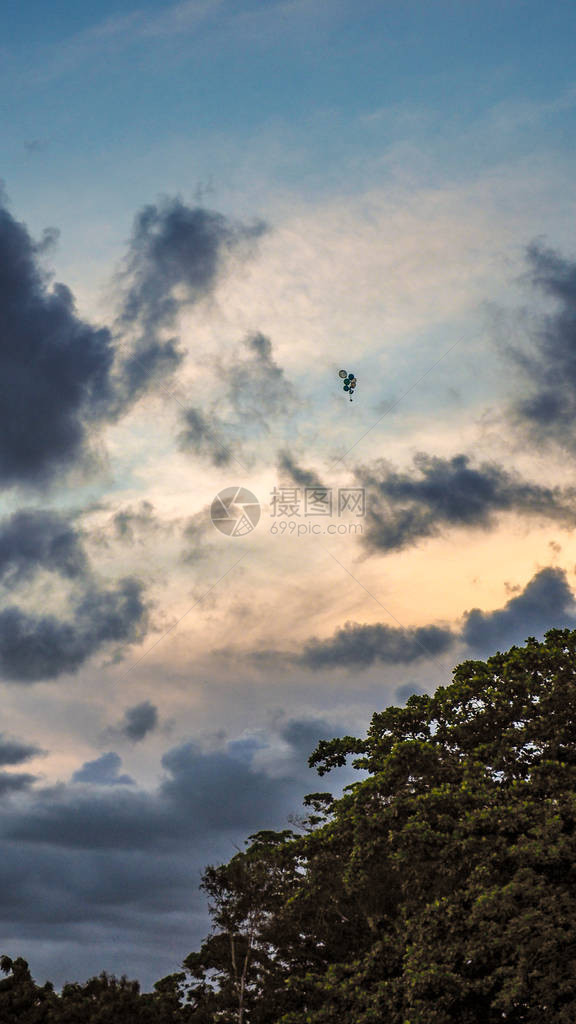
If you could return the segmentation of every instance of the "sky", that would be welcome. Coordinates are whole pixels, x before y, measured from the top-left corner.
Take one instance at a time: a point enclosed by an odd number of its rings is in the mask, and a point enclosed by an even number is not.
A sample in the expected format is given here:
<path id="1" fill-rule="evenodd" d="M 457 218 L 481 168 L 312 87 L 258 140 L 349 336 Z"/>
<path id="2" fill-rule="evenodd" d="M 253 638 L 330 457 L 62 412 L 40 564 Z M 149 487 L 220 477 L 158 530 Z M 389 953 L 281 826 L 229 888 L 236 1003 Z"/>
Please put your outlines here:
<path id="1" fill-rule="evenodd" d="M 574 4 L 557 0 L 432 0 L 323 0 L 57 3 L 23 0 L 6 5 L 0 51 L 0 100 L 3 130 L 0 218 L 0 911 L 4 953 L 27 958 L 38 982 L 82 980 L 102 970 L 139 978 L 145 987 L 176 969 L 209 930 L 209 916 L 199 882 L 205 865 L 227 861 L 258 829 L 297 827 L 304 795 L 320 785 L 306 761 L 320 739 L 364 732 L 373 712 L 449 683 L 453 667 L 558 627 L 576 628 L 576 317 Z M 340 768 L 320 784 L 338 793 L 355 776 Z M 353 402 L 342 389 L 341 368 L 357 376 Z"/>

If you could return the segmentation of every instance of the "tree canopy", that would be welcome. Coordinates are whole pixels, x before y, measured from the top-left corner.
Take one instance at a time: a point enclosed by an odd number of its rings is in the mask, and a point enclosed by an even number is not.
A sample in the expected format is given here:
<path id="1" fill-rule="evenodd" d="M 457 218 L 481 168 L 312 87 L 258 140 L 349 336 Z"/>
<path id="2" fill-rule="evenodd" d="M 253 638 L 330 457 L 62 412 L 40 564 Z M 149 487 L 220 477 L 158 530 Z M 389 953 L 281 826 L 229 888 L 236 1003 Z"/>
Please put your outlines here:
<path id="1" fill-rule="evenodd" d="M 467 661 L 457 667 L 451 685 L 374 714 L 366 738 L 345 737 L 321 742 L 309 759 L 321 776 L 351 760 L 362 775 L 336 799 L 328 792 L 311 793 L 300 829 L 258 832 L 227 864 L 206 868 L 203 884 L 211 906 L 213 928 L 200 949 L 185 958 L 184 971 L 157 983 L 154 994 L 139 994 L 137 984 L 101 976 L 84 986 L 67 986 L 58 997 L 49 987 L 35 992 L 24 961 L 11 962 L 12 987 L 0 984 L 0 1022 L 93 1024 L 162 1024 L 379 1024 L 574 1024 L 576 1009 L 576 632 L 552 629 L 543 639 L 481 661 Z M 22 1017 L 10 1017 L 18 988 Z"/>
<path id="2" fill-rule="evenodd" d="M 212 1007 L 209 1019 L 252 1024 L 487 1024 L 501 1021 L 570 1024 L 576 1019 L 576 632 L 553 630 L 544 638 L 483 661 L 467 661 L 457 667 L 451 685 L 374 714 L 366 739 L 347 737 L 321 742 L 309 760 L 322 776 L 352 757 L 364 776 L 335 801 L 328 793 L 312 794 L 307 801 L 312 810 L 303 833 L 259 833 L 228 865 L 206 871 L 205 884 L 214 905 L 214 933 L 185 963 L 198 982 L 194 994 Z M 238 972 L 238 949 L 248 961 L 242 992 Z"/>

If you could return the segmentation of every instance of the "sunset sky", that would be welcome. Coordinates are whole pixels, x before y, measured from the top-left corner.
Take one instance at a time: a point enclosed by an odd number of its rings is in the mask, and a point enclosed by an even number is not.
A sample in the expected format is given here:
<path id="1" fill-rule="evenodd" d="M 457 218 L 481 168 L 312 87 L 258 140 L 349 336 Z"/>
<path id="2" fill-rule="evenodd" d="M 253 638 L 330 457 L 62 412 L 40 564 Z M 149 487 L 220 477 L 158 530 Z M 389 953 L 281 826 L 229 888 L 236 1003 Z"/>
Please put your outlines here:
<path id="1" fill-rule="evenodd" d="M 253 831 L 286 826 L 307 792 L 350 782 L 348 770 L 320 782 L 306 761 L 319 739 L 365 731 L 372 712 L 448 683 L 455 663 L 480 658 L 556 626 L 576 628 L 576 318 L 574 5 L 566 0 L 355 0 L 191 0 L 177 4 L 118 0 L 69 4 L 22 0 L 4 12 L 0 57 L 2 148 L 0 227 L 0 650 L 1 952 L 27 957 L 37 981 L 81 980 L 103 969 L 150 983 L 177 968 L 209 928 L 206 903 L 197 885 L 204 865 L 227 860 Z M 248 488 L 261 506 L 256 529 L 234 537 L 215 529 L 209 512 L 215 495 L 229 487 Z M 358 383 L 353 402 L 342 392 L 339 369 L 354 370 Z M 366 505 L 338 512 L 338 495 L 352 489 Z"/>

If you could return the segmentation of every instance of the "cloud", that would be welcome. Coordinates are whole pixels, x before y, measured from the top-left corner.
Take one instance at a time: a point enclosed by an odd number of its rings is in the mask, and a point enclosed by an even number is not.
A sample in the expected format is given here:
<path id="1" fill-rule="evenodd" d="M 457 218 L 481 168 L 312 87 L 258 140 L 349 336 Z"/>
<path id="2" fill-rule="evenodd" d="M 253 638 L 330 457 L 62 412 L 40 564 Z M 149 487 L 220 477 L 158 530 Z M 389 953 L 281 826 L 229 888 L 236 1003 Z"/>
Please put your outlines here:
<path id="1" fill-rule="evenodd" d="M 575 450 L 576 444 L 576 262 L 566 259 L 555 251 L 536 242 L 528 247 L 529 278 L 533 286 L 545 295 L 555 300 L 556 311 L 536 319 L 537 326 L 532 329 L 532 349 L 528 351 L 508 346 L 508 352 L 529 382 L 531 392 L 513 405 L 513 417 L 526 428 L 533 439 L 539 442 L 551 441 L 565 449 Z"/>
<path id="2" fill-rule="evenodd" d="M 142 582 L 128 575 L 111 585 L 103 585 L 94 575 L 83 548 L 81 536 L 67 517 L 44 511 L 17 513 L 0 523 L 0 579 L 9 589 L 13 604 L 5 603 L 0 612 L 0 676 L 6 680 L 29 682 L 52 678 L 77 669 L 92 655 L 110 644 L 120 645 L 133 642 L 141 637 L 148 624 L 148 607 Z M 40 570 L 48 570 L 70 584 L 72 612 L 59 615 L 54 611 L 47 613 L 28 607 L 34 598 L 34 579 Z M 26 608 L 18 602 L 18 590 L 26 584 Z"/>
<path id="3" fill-rule="evenodd" d="M 0 406 L 0 484 L 43 486 L 74 465 L 88 466 L 94 458 L 94 431 L 103 424 L 117 420 L 154 384 L 159 384 L 176 370 L 184 357 L 176 338 L 162 338 L 159 333 L 173 326 L 179 310 L 212 293 L 223 272 L 226 258 L 240 253 L 266 229 L 260 222 L 249 225 L 237 224 L 219 213 L 185 206 L 179 199 L 164 199 L 161 204 L 147 206 L 137 214 L 121 278 L 123 290 L 122 306 L 114 338 L 109 327 L 94 327 L 77 316 L 72 292 L 63 283 L 52 283 L 38 259 L 55 242 L 56 232 L 49 228 L 42 241 L 35 244 L 24 225 L 16 221 L 4 205 L 0 205 L 0 379 L 3 385 Z"/>
<path id="4" fill-rule="evenodd" d="M 189 207 L 178 198 L 164 198 L 156 204 L 149 204 L 137 213 L 120 277 L 122 292 L 121 310 L 117 322 L 120 337 L 129 350 L 119 363 L 118 402 L 120 410 L 146 392 L 152 381 L 160 381 L 173 374 L 185 357 L 175 337 L 163 338 L 161 333 L 173 329 L 182 310 L 211 295 L 223 274 L 227 259 L 242 252 L 267 229 L 261 221 L 246 225 L 199 206 Z M 201 429 L 198 423 L 190 422 L 188 426 L 190 444 L 194 446 L 194 430 L 207 436 L 209 431 L 207 424 Z M 203 418 L 199 411 L 191 409 L 188 416 L 191 420 Z"/>
<path id="5" fill-rule="evenodd" d="M 142 740 L 145 736 L 156 729 L 158 725 L 158 708 L 149 701 L 145 701 L 126 709 L 122 721 L 118 727 L 118 731 L 127 738 L 135 742 Z"/>
<path id="6" fill-rule="evenodd" d="M 5 587 L 11 588 L 32 578 L 40 568 L 53 571 L 67 579 L 76 579 L 87 573 L 87 560 L 79 535 L 64 516 L 43 510 L 17 512 L 0 523 L 0 580 Z"/>
<path id="7" fill-rule="evenodd" d="M 227 384 L 227 398 L 240 421 L 253 427 L 255 423 L 265 428 L 269 418 L 288 413 L 295 403 L 295 394 L 292 386 L 285 376 L 283 369 L 277 364 L 272 354 L 272 344 L 269 338 L 259 332 L 247 336 L 243 341 L 244 355 L 228 361 L 221 369 Z"/>
<path id="8" fill-rule="evenodd" d="M 26 773 L 11 773 L 0 770 L 0 798 L 9 795 L 16 793 L 21 793 L 29 789 L 37 779 L 37 776 Z"/>
<path id="9" fill-rule="evenodd" d="M 153 337 L 144 337 L 130 343 L 128 354 L 124 354 L 124 349 L 120 349 L 121 356 L 117 375 L 115 381 L 116 386 L 115 401 L 111 408 L 111 417 L 119 417 L 136 401 L 146 393 L 154 383 L 162 387 L 163 381 L 175 373 L 183 360 L 184 354 L 178 346 L 177 340 L 173 338 L 165 340 Z"/>
<path id="10" fill-rule="evenodd" d="M 12 765 L 21 764 L 38 756 L 42 756 L 45 752 L 36 746 L 19 740 L 11 739 L 0 733 L 0 765 Z"/>
<path id="11" fill-rule="evenodd" d="M 509 512 L 542 520 L 550 519 L 564 526 L 573 526 L 576 519 L 576 490 L 572 488 L 544 487 L 524 481 L 519 475 L 495 464 L 485 463 L 475 467 L 468 456 L 460 454 L 448 459 L 421 453 L 415 456 L 413 470 L 404 472 L 398 471 L 382 460 L 369 467 L 361 467 L 357 474 L 360 484 L 367 489 L 366 529 L 361 540 L 370 551 L 403 550 L 422 539 L 438 536 L 449 527 L 488 528 L 493 525 L 497 513 Z"/>
<path id="12" fill-rule="evenodd" d="M 196 303 L 211 293 L 223 270 L 224 258 L 246 243 L 261 236 L 266 229 L 262 222 L 246 225 L 234 222 L 223 215 L 200 207 L 188 207 L 178 198 L 166 198 L 159 203 L 146 206 L 136 216 L 123 275 L 125 287 L 121 320 L 126 326 L 136 326 L 148 336 L 153 336 L 161 328 L 173 328 L 178 313 L 185 306 Z"/>
<path id="13" fill-rule="evenodd" d="M 309 757 L 321 739 L 329 739 L 338 734 L 338 728 L 322 718 L 291 718 L 278 724 L 278 734 L 302 760 L 302 764 L 307 763 Z"/>
<path id="14" fill-rule="evenodd" d="M 519 595 L 511 598 L 502 609 L 489 612 L 473 609 L 465 613 L 461 637 L 470 649 L 486 653 L 507 647 L 512 643 L 522 642 L 530 635 L 541 637 L 546 630 L 555 627 L 566 627 L 572 629 L 576 628 L 576 602 L 568 584 L 565 572 L 557 568 L 546 568 L 538 572 Z"/>
<path id="15" fill-rule="evenodd" d="M 133 544 L 136 534 L 142 531 L 146 532 L 157 529 L 159 525 L 155 515 L 154 506 L 148 501 L 142 500 L 135 511 L 133 508 L 122 509 L 114 515 L 112 520 L 115 536 L 119 539 Z"/>
<path id="16" fill-rule="evenodd" d="M 64 284 L 48 285 L 48 277 L 38 265 L 38 250 L 23 224 L 16 221 L 4 206 L 0 206 L 0 376 L 2 391 L 0 406 L 0 484 L 44 483 L 56 473 L 85 458 L 88 448 L 88 425 L 100 421 L 111 399 L 112 389 L 110 375 L 114 357 L 111 335 L 107 328 L 97 329 L 83 321 L 76 315 L 72 294 Z"/>
<path id="17" fill-rule="evenodd" d="M 34 80 L 39 85 L 48 83 L 79 68 L 84 68 L 88 63 L 97 64 L 104 60 L 109 61 L 116 56 L 125 59 L 125 51 L 148 42 L 156 48 L 161 39 L 171 40 L 175 37 L 191 33 L 221 7 L 222 0 L 183 0 L 164 8 L 160 14 L 137 8 L 127 14 L 113 15 L 59 41 L 45 65 L 35 73 Z"/>
<path id="18" fill-rule="evenodd" d="M 295 406 L 295 395 L 293 387 L 272 355 L 272 344 L 269 338 L 258 332 L 249 335 L 242 341 L 243 351 L 218 364 L 218 377 L 225 387 L 217 405 L 218 409 L 226 409 L 226 419 L 213 407 L 209 412 L 192 405 L 185 412 L 183 418 L 185 426 L 179 437 L 181 448 L 205 457 L 217 466 L 229 465 L 239 451 L 239 442 L 254 439 L 269 431 L 270 420 L 288 414 Z"/>
<path id="19" fill-rule="evenodd" d="M 179 435 L 179 442 L 181 450 L 192 451 L 196 454 L 207 458 L 214 466 L 226 466 L 236 457 L 233 453 L 234 442 L 226 436 L 226 444 L 223 438 L 228 427 L 215 413 L 204 413 L 199 408 L 190 407 L 185 412 L 183 416 L 184 427 Z"/>
<path id="20" fill-rule="evenodd" d="M 336 631 L 333 636 L 325 640 L 314 638 L 306 644 L 302 653 L 297 659 L 299 663 L 316 670 L 328 667 L 348 667 L 366 668 L 377 662 L 392 664 L 411 663 L 415 661 L 440 655 L 452 646 L 456 638 L 450 629 L 432 625 L 408 629 L 393 627 L 378 623 L 371 625 L 348 622 Z"/>
<path id="21" fill-rule="evenodd" d="M 244 224 L 199 206 L 190 207 L 177 198 L 165 197 L 156 204 L 149 204 L 137 213 L 120 277 L 122 299 L 117 328 L 128 353 L 120 360 L 117 403 L 120 410 L 146 392 L 153 381 L 160 382 L 174 373 L 185 357 L 176 339 L 162 337 L 163 332 L 174 329 L 180 312 L 213 294 L 230 257 L 246 254 L 248 246 L 268 230 L 262 221 Z M 188 425 L 190 444 L 194 446 L 193 431 L 201 428 L 192 421 Z M 202 413 L 191 408 L 188 419 L 202 419 Z M 208 424 L 201 433 L 208 435 Z M 214 420 L 212 432 L 218 427 Z"/>
<path id="22" fill-rule="evenodd" d="M 104 970 L 135 971 L 146 985 L 172 970 L 206 933 L 209 926 L 204 898 L 198 892 L 199 875 L 207 863 L 226 862 L 249 833 L 264 827 L 286 827 L 290 813 L 300 811 L 303 795 L 316 785 L 316 777 L 306 760 L 319 739 L 335 734 L 329 722 L 286 718 L 268 729 L 231 739 L 216 750 L 207 750 L 191 739 L 168 750 L 162 760 L 163 776 L 155 787 L 147 791 L 136 785 L 118 785 L 120 762 L 117 755 L 109 753 L 79 768 L 73 782 L 27 791 L 23 785 L 17 801 L 7 802 L 0 818 L 0 921 L 5 947 L 29 958 L 36 973 L 45 971 L 57 983 Z M 265 766 L 257 759 L 266 752 L 270 758 Z"/>
<path id="23" fill-rule="evenodd" d="M 394 695 L 396 700 L 403 704 L 413 695 L 423 695 L 427 692 L 422 687 L 415 683 L 408 683 L 398 686 Z"/>
<path id="24" fill-rule="evenodd" d="M 436 658 L 458 645 L 486 656 L 497 647 L 501 649 L 524 642 L 530 634 L 540 637 L 550 628 L 576 628 L 576 600 L 569 586 L 564 569 L 548 567 L 537 572 L 520 593 L 513 597 L 501 608 L 489 612 L 473 609 L 464 613 L 461 624 L 450 627 L 432 624 L 415 628 L 403 629 L 379 623 L 369 625 L 348 622 L 327 639 L 311 638 L 297 656 L 283 655 L 287 659 L 315 670 L 338 667 L 364 669 L 378 662 L 388 664 L 409 664 L 421 659 Z M 397 692 L 398 698 L 404 700 L 412 693 L 421 691 L 410 684 Z"/>
<path id="25" fill-rule="evenodd" d="M 144 499 L 136 503 L 118 506 L 106 520 L 92 521 L 84 531 L 83 538 L 92 549 L 109 549 L 115 545 L 119 545 L 118 552 L 123 558 L 127 555 L 124 549 L 147 546 L 151 541 L 162 543 L 173 537 L 184 533 L 187 520 L 180 517 L 164 517 L 159 515 L 153 503 Z M 83 515 L 110 511 L 110 503 L 94 503 L 83 510 Z"/>
<path id="26" fill-rule="evenodd" d="M 308 470 L 298 464 L 292 454 L 286 450 L 281 450 L 278 456 L 278 470 L 280 474 L 286 474 L 297 486 L 311 487 L 322 489 L 324 488 L 317 474 L 312 470 Z"/>
<path id="27" fill-rule="evenodd" d="M 101 786 L 134 785 L 134 780 L 128 775 L 118 775 L 122 762 L 120 756 L 114 752 L 109 752 L 92 761 L 85 762 L 72 776 L 72 783 L 87 783 Z"/>
<path id="28" fill-rule="evenodd" d="M 185 205 L 180 199 L 167 198 L 138 212 L 121 275 L 122 301 L 114 338 L 108 327 L 95 328 L 77 316 L 71 291 L 62 283 L 50 284 L 50 276 L 40 266 L 39 257 L 54 244 L 58 232 L 49 228 L 40 242 L 34 242 L 24 225 L 16 221 L 5 207 L 0 205 L 0 377 L 4 384 L 0 409 L 0 483 L 42 485 L 75 465 L 89 466 L 93 451 L 94 431 L 103 424 L 116 421 L 155 384 L 159 385 L 178 368 L 184 356 L 176 338 L 160 336 L 174 326 L 179 312 L 213 293 L 229 259 L 240 257 L 266 230 L 264 223 L 240 224 L 216 212 Z M 259 333 L 245 339 L 246 357 L 227 364 L 223 372 L 229 404 L 243 423 L 261 422 L 286 404 L 292 391 L 272 357 L 270 341 Z M 215 414 L 191 408 L 186 411 L 181 444 L 207 455 L 219 466 L 229 461 L 232 442 L 217 436 L 228 428 Z"/>
<path id="29" fill-rule="evenodd" d="M 142 638 L 148 622 L 148 612 L 142 581 L 128 577 L 119 581 L 115 586 L 100 589 L 96 586 L 89 588 L 75 606 L 73 616 L 66 620 L 50 615 L 28 613 L 14 604 L 0 611 L 0 675 L 4 680 L 30 683 L 54 678 L 75 671 L 92 655 L 108 644 L 130 644 Z"/>
<path id="30" fill-rule="evenodd" d="M 262 821 L 277 820 L 280 809 L 288 813 L 292 786 L 287 779 L 273 779 L 263 771 L 255 770 L 245 756 L 245 749 L 204 752 L 196 743 L 186 742 L 165 754 L 161 762 L 169 774 L 161 787 L 162 797 L 180 808 L 195 832 L 201 825 L 208 830 L 254 829 L 261 826 Z"/>
<path id="31" fill-rule="evenodd" d="M 254 762 L 254 754 L 269 742 L 252 736 L 247 743 L 245 736 L 242 741 L 229 741 L 222 749 L 206 750 L 196 741 L 188 740 L 169 750 L 162 758 L 163 776 L 156 790 L 123 790 L 111 795 L 104 791 L 78 790 L 73 786 L 62 785 L 37 791 L 26 808 L 21 808 L 0 826 L 8 838 L 27 842 L 35 841 L 64 847 L 90 849 L 165 849 L 167 844 L 208 836 L 211 830 L 227 833 L 258 827 L 265 820 L 277 822 L 293 808 L 294 784 L 290 777 L 273 777 Z M 121 760 L 118 754 L 111 752 L 85 764 L 73 774 L 72 783 L 87 782 L 106 786 L 117 781 Z M 302 722 L 293 726 L 289 721 L 282 724 L 284 741 L 290 744 L 302 745 Z M 315 725 L 306 741 L 319 735 Z"/>

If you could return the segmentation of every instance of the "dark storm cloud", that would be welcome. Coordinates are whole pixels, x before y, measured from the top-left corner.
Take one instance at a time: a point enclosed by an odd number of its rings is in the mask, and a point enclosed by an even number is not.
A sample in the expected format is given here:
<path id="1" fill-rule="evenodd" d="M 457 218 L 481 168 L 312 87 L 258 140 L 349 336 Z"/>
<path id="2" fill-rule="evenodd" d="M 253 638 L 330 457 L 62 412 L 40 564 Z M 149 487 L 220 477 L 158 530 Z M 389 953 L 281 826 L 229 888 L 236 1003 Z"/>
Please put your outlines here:
<path id="1" fill-rule="evenodd" d="M 207 932 L 208 924 L 204 898 L 198 892 L 199 874 L 206 864 L 227 861 L 250 832 L 266 827 L 286 828 L 290 812 L 299 812 L 304 794 L 316 786 L 316 777 L 306 760 L 319 739 L 335 734 L 328 722 L 285 719 L 262 736 L 242 736 L 217 751 L 203 751 L 195 742 L 185 742 L 168 751 L 163 758 L 164 778 L 151 793 L 134 786 L 68 783 L 18 794 L 18 802 L 6 802 L 0 821 L 0 919 L 5 951 L 29 957 L 35 974 L 42 968 L 58 982 L 77 976 L 84 977 L 101 969 L 133 971 L 148 984 L 172 970 Z M 254 756 L 269 743 L 274 745 L 279 734 L 294 752 L 294 758 L 281 757 L 282 774 L 269 775 L 254 762 Z"/>
<path id="2" fill-rule="evenodd" d="M 398 471 L 384 461 L 358 469 L 358 482 L 367 489 L 366 529 L 362 539 L 368 549 L 376 551 L 402 550 L 423 539 L 438 536 L 449 527 L 487 528 L 493 525 L 497 513 L 510 512 L 540 520 L 552 520 L 564 526 L 573 526 L 576 521 L 576 490 L 544 487 L 524 481 L 518 475 L 495 464 L 485 463 L 475 467 L 468 456 L 461 454 L 448 459 L 421 453 L 414 458 L 414 465 L 411 471 Z"/>
<path id="3" fill-rule="evenodd" d="M 530 435 L 537 441 L 552 440 L 564 448 L 575 449 L 576 439 L 576 261 L 571 261 L 539 243 L 533 243 L 527 250 L 530 281 L 540 292 L 556 301 L 555 312 L 538 318 L 532 332 L 533 349 L 528 352 L 509 347 L 508 351 L 531 385 L 530 393 L 514 405 L 514 417 L 528 429 Z"/>
<path id="4" fill-rule="evenodd" d="M 165 774 L 155 793 L 121 788 L 109 794 L 104 790 L 76 789 L 74 785 L 52 787 L 35 792 L 25 810 L 19 809 L 6 818 L 2 826 L 5 836 L 15 840 L 44 842 L 62 847 L 112 849 L 163 849 L 168 844 L 193 839 L 199 840 L 210 832 L 223 833 L 259 827 L 266 820 L 277 822 L 293 808 L 294 784 L 289 778 L 272 777 L 252 764 L 252 756 L 263 744 L 252 743 L 248 752 L 244 743 L 235 749 L 234 741 L 222 750 L 205 751 L 195 742 L 187 741 L 168 751 L 161 760 Z M 120 760 L 117 754 L 108 754 L 81 767 L 72 782 L 106 783 L 120 767 Z"/>
<path id="5" fill-rule="evenodd" d="M 138 580 L 129 577 L 121 580 L 113 587 L 99 589 L 95 586 L 87 590 L 74 605 L 73 616 L 67 621 L 50 614 L 33 614 L 13 604 L 0 611 L 0 677 L 6 680 L 30 683 L 54 678 L 76 670 L 91 656 L 110 644 L 122 645 L 135 642 L 142 637 L 146 628 L 148 613 L 143 584 Z"/>
<path id="6" fill-rule="evenodd" d="M 5 484 L 45 482 L 57 472 L 82 459 L 86 454 L 88 424 L 101 418 L 112 397 L 110 374 L 114 358 L 111 335 L 107 329 L 96 329 L 77 317 L 71 292 L 64 284 L 48 285 L 48 279 L 37 261 L 38 250 L 23 224 L 17 222 L 4 206 L 0 206 L 0 482 Z"/>
<path id="7" fill-rule="evenodd" d="M 498 648 L 502 649 L 513 643 L 518 643 L 533 635 L 539 637 L 548 629 L 555 627 L 566 627 L 572 629 L 576 628 L 576 603 L 563 570 L 556 568 L 546 568 L 537 573 L 520 594 L 510 599 L 503 608 L 490 612 L 474 609 L 466 613 L 461 636 L 466 645 L 473 650 L 488 653 Z"/>
<path id="8" fill-rule="evenodd" d="M 452 646 L 456 638 L 455 634 L 449 629 L 432 625 L 407 630 L 382 624 L 364 625 L 349 622 L 336 631 L 332 637 L 326 640 L 313 639 L 308 642 L 298 660 L 302 664 L 313 669 L 320 669 L 328 667 L 351 667 L 366 668 L 377 662 L 392 664 L 409 663 L 441 654 Z"/>
<path id="9" fill-rule="evenodd" d="M 29 789 L 37 779 L 37 776 L 26 773 L 11 773 L 0 770 L 0 798 L 6 796 L 16 793 L 21 793 Z"/>
<path id="10" fill-rule="evenodd" d="M 157 729 L 158 725 L 158 708 L 149 701 L 145 701 L 126 709 L 123 719 L 118 727 L 118 732 L 127 738 L 135 742 L 141 741 L 150 733 Z"/>
<path id="11" fill-rule="evenodd" d="M 53 678 L 76 669 L 103 647 L 130 643 L 140 638 L 147 625 L 148 611 L 143 584 L 135 578 L 127 577 L 105 586 L 95 578 L 83 548 L 81 535 L 65 517 L 50 512 L 36 511 L 18 513 L 0 523 L 0 579 L 10 590 L 10 605 L 5 601 L 0 613 L 0 677 L 6 680 L 29 682 Z M 50 570 L 70 585 L 72 613 L 64 618 L 54 612 L 34 611 L 28 601 L 25 610 L 18 602 L 18 588 L 23 585 L 33 592 L 34 576 L 41 570 Z"/>
<path id="12" fill-rule="evenodd" d="M 262 820 L 277 819 L 279 809 L 289 804 L 291 787 L 286 779 L 272 779 L 264 772 L 253 769 L 242 752 L 219 751 L 204 753 L 195 743 L 185 743 L 167 753 L 161 761 L 169 774 L 161 788 L 162 796 L 182 811 L 197 828 L 200 822 L 208 829 L 258 828 Z"/>
<path id="13" fill-rule="evenodd" d="M 103 786 L 134 785 L 134 780 L 128 775 L 120 775 L 119 771 L 122 763 L 120 756 L 114 752 L 108 752 L 94 760 L 86 762 L 72 776 L 72 783 L 86 783 Z"/>
<path id="14" fill-rule="evenodd" d="M 261 221 L 251 225 L 237 224 L 221 214 L 198 207 L 187 207 L 180 199 L 174 198 L 146 206 L 136 215 L 124 273 L 126 287 L 121 318 L 126 325 L 135 325 L 152 337 L 159 328 L 172 327 L 182 306 L 195 303 L 211 293 L 222 271 L 225 257 L 247 243 L 260 237 L 267 229 Z"/>
<path id="15" fill-rule="evenodd" d="M 19 512 L 0 523 L 0 581 L 8 588 L 31 579 L 40 568 L 54 571 L 65 578 L 74 579 L 87 573 L 87 560 L 78 534 L 65 517 L 48 511 L 37 510 Z"/>
<path id="16" fill-rule="evenodd" d="M 280 737 L 302 758 L 302 764 L 307 763 L 308 758 L 321 740 L 331 738 L 338 735 L 339 729 L 325 720 L 316 718 L 302 718 L 300 719 L 290 719 L 280 724 L 278 731 Z"/>
<path id="17" fill-rule="evenodd" d="M 38 756 L 44 755 L 44 751 L 34 745 L 18 740 L 7 737 L 0 733 L 0 766 L 21 764 Z"/>
<path id="18" fill-rule="evenodd" d="M 114 338 L 107 327 L 96 328 L 78 317 L 71 291 L 62 283 L 52 283 L 38 260 L 54 243 L 57 233 L 49 228 L 40 242 L 34 242 L 24 225 L 15 220 L 0 199 L 0 484 L 44 485 L 74 465 L 88 465 L 94 453 L 92 432 L 100 426 L 120 418 L 141 395 L 176 371 L 183 357 L 177 339 L 160 337 L 159 332 L 171 326 L 179 309 L 211 293 L 221 275 L 226 256 L 238 253 L 263 233 L 265 226 L 236 224 L 220 214 L 186 206 L 179 200 L 165 200 L 163 204 L 146 207 L 137 215 L 123 274 L 124 299 Z"/>

